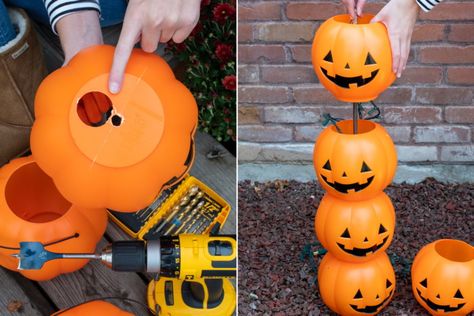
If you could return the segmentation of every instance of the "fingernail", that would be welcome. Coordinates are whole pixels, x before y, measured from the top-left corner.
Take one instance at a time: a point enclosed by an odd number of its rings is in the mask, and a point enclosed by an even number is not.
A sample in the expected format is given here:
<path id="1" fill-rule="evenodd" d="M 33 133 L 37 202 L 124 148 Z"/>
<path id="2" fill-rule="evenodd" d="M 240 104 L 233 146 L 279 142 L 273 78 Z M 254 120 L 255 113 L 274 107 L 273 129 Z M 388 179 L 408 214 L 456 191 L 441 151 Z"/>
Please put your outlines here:
<path id="1" fill-rule="evenodd" d="M 111 84 L 110 82 L 109 88 L 110 92 L 114 94 L 118 93 L 119 91 L 119 85 L 117 83 L 113 82 Z"/>
<path id="2" fill-rule="evenodd" d="M 400 78 L 401 77 L 401 73 L 397 73 L 397 78 Z"/>

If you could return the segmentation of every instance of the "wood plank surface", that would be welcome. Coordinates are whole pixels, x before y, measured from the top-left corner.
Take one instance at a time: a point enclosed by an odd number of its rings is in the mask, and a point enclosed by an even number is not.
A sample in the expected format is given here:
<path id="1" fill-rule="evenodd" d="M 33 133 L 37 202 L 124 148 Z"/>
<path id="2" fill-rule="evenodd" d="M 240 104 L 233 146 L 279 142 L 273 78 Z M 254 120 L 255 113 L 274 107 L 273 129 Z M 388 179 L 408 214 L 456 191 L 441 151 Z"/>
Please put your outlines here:
<path id="1" fill-rule="evenodd" d="M 44 298 L 41 298 L 41 293 L 36 289 L 36 294 L 30 293 L 27 294 L 23 288 L 18 283 L 15 277 L 9 272 L 3 268 L 0 268 L 0 278 L 1 282 L 0 293 L 0 315 L 25 315 L 32 316 L 48 314 L 53 311 L 51 307 Z M 7 307 L 15 301 L 18 301 L 20 305 L 18 311 L 13 311 Z M 37 301 L 32 298 L 38 298 Z M 24 279 L 28 282 L 32 282 L 31 281 Z M 23 278 L 22 276 L 18 276 L 19 278 Z"/>
<path id="2" fill-rule="evenodd" d="M 205 133 L 197 132 L 196 141 L 196 158 L 190 173 L 211 188 L 227 201 L 231 206 L 231 211 L 226 222 L 221 230 L 222 234 L 236 234 L 236 158 L 232 155 L 219 143 L 212 137 Z M 210 159 L 206 156 L 211 150 L 215 150 L 223 154 L 223 156 L 215 159 Z"/>

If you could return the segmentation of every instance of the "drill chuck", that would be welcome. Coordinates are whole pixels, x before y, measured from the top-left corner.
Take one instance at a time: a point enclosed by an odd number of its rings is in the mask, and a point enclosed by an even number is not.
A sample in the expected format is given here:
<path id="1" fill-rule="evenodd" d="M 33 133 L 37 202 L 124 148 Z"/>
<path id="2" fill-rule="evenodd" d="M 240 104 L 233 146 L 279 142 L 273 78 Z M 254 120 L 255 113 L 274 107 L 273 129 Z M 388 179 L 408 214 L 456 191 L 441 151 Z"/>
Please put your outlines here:
<path id="1" fill-rule="evenodd" d="M 176 278 L 187 280 L 191 280 L 199 278 L 211 278 L 236 277 L 236 249 L 235 236 L 183 235 L 176 236 L 162 236 L 159 240 L 141 241 L 118 241 L 104 249 L 100 257 L 103 262 L 115 271 L 144 272 L 156 273 L 163 277 Z"/>

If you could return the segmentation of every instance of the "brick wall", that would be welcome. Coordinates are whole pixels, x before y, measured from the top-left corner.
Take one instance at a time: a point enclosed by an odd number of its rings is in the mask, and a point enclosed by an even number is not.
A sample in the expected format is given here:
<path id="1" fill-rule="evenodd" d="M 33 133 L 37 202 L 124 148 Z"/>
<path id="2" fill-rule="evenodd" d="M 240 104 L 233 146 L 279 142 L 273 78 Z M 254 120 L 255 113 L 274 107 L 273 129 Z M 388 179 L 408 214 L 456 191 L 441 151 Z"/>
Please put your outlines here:
<path id="1" fill-rule="evenodd" d="M 320 115 L 326 112 L 338 117 L 351 118 L 352 106 L 338 101 L 318 83 L 311 64 L 311 43 L 315 30 L 326 18 L 345 12 L 339 0 L 331 1 L 239 1 L 239 162 L 311 162 L 314 141 L 321 130 Z M 408 164 L 438 163 L 443 164 L 474 164 L 474 1 L 456 1 L 446 0 L 428 14 L 421 12 L 412 39 L 412 46 L 408 65 L 403 75 L 376 100 L 382 111 L 383 118 L 382 123 L 388 130 L 397 146 L 399 161 Z M 364 12 L 376 13 L 386 1 L 369 1 Z"/>

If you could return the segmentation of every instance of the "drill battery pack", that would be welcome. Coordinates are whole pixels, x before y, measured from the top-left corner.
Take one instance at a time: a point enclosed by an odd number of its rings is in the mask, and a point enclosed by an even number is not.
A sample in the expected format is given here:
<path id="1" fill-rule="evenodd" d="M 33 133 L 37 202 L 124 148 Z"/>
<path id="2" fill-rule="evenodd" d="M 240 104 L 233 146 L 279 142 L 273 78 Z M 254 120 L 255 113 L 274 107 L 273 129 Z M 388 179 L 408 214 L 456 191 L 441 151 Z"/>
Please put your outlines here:
<path id="1" fill-rule="evenodd" d="M 125 213 L 109 210 L 109 217 L 123 230 L 132 237 L 142 240 L 156 239 L 164 235 L 175 235 L 184 233 L 203 234 L 217 234 L 226 221 L 230 211 L 230 206 L 226 201 L 210 188 L 193 176 L 187 176 L 174 186 L 162 191 L 157 197 L 151 205 L 134 213 Z"/>

